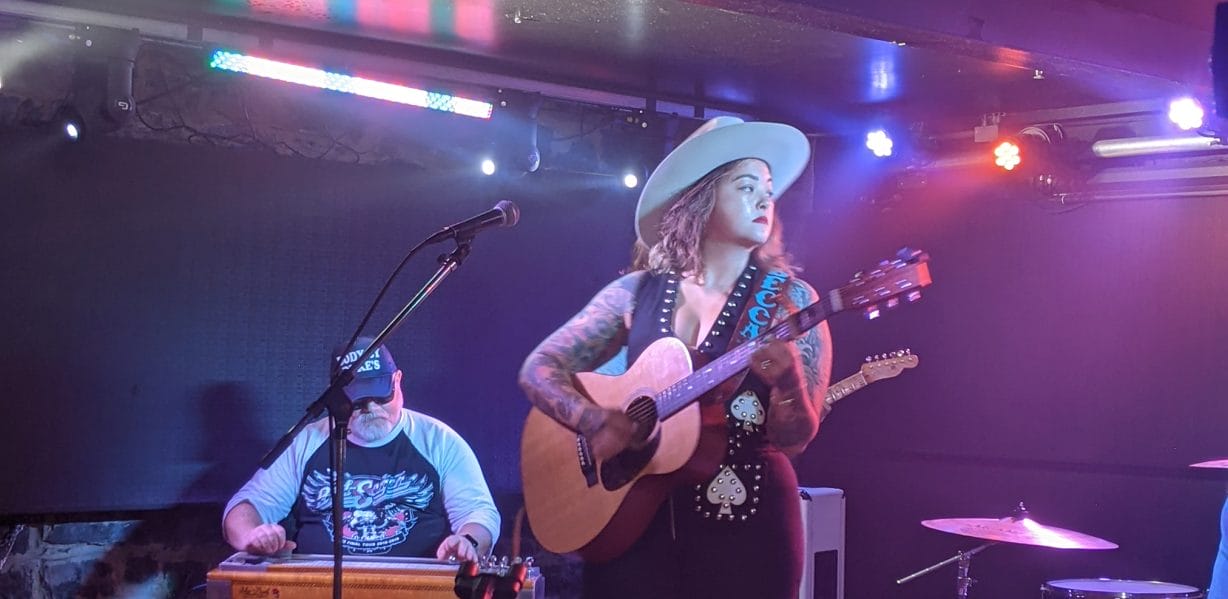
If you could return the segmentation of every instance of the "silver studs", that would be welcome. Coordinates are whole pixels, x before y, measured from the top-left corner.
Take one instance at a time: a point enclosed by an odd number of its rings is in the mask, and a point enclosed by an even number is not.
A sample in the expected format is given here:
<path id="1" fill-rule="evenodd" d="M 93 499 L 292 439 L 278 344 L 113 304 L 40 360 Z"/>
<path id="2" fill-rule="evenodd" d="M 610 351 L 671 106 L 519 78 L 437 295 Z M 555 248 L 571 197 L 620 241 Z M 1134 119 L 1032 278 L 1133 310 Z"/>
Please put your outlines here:
<path id="1" fill-rule="evenodd" d="M 756 513 L 757 509 L 756 508 L 752 508 L 749 510 L 751 515 L 753 515 Z"/>
<path id="2" fill-rule="evenodd" d="M 661 333 L 669 333 L 669 329 L 664 327 L 663 326 L 660 330 Z"/>
<path id="3" fill-rule="evenodd" d="M 664 303 L 669 304 L 673 303 L 674 300 L 672 298 L 668 298 L 664 300 Z"/>
<path id="4" fill-rule="evenodd" d="M 662 317 L 658 320 L 662 323 L 664 323 L 668 322 L 668 319 L 664 317 Z"/>
<path id="5" fill-rule="evenodd" d="M 752 498 L 752 503 L 757 504 L 759 503 L 760 499 L 758 496 Z"/>
<path id="6" fill-rule="evenodd" d="M 760 475 L 755 475 L 754 480 L 757 481 L 761 480 L 762 476 Z"/>
<path id="7" fill-rule="evenodd" d="M 754 485 L 752 489 L 753 489 L 753 491 L 757 492 L 760 490 L 760 486 L 758 485 Z"/>
<path id="8" fill-rule="evenodd" d="M 743 296 L 742 292 L 734 292 L 733 295 L 734 297 L 738 297 L 739 298 Z"/>
<path id="9" fill-rule="evenodd" d="M 698 512 L 699 512 L 702 510 L 702 506 L 698 505 L 695 506 L 695 511 Z M 698 497 L 697 500 L 698 502 Z"/>
<path id="10" fill-rule="evenodd" d="M 731 313 L 728 311 L 724 311 L 720 314 L 726 318 L 727 318 L 731 317 Z"/>
<path id="11" fill-rule="evenodd" d="M 740 516 L 742 521 L 746 521 L 748 517 L 748 515 L 744 514 Z"/>
<path id="12" fill-rule="evenodd" d="M 729 307 L 736 307 L 736 303 L 731 301 L 732 302 L 728 302 L 727 305 Z"/>
<path id="13" fill-rule="evenodd" d="M 738 283 L 737 287 L 744 289 L 748 286 L 744 283 Z"/>
<path id="14" fill-rule="evenodd" d="M 722 325 L 722 326 L 726 324 L 726 321 L 722 319 L 719 319 L 717 322 L 718 325 Z"/>

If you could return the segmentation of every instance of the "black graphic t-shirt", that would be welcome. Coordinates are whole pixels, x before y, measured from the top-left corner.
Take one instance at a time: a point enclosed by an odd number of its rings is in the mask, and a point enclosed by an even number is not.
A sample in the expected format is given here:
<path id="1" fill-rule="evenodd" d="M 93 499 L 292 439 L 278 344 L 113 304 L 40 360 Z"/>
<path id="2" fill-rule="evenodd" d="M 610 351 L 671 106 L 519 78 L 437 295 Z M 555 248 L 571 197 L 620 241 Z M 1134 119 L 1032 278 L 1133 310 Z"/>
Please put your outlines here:
<path id="1" fill-rule="evenodd" d="M 347 442 L 345 483 L 343 488 L 342 545 L 347 554 L 413 556 L 431 555 L 451 529 L 443 506 L 438 473 L 413 446 L 406 435 L 397 435 L 392 442 L 380 447 L 364 447 Z M 308 460 L 299 494 L 291 513 L 298 528 L 295 538 L 299 552 L 326 554 L 332 552 L 332 498 L 330 480 L 329 444 L 324 443 Z"/>

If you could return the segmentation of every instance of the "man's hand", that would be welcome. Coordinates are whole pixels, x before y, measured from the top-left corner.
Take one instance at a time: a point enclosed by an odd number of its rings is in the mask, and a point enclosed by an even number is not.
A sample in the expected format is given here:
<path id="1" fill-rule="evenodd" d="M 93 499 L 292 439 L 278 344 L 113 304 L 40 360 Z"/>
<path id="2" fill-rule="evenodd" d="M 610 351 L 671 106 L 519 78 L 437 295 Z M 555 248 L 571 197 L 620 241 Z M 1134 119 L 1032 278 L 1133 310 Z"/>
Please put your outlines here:
<path id="1" fill-rule="evenodd" d="M 295 541 L 287 541 L 284 528 L 278 524 L 262 524 L 250 530 L 241 541 L 242 550 L 250 554 L 259 555 L 271 555 L 279 553 L 292 551 L 296 546 Z"/>
<path id="2" fill-rule="evenodd" d="M 478 561 L 479 556 L 477 551 L 473 544 L 465 537 L 457 534 L 453 534 L 445 538 L 438 548 L 436 554 L 437 559 L 443 560 L 454 557 L 457 561 Z"/>

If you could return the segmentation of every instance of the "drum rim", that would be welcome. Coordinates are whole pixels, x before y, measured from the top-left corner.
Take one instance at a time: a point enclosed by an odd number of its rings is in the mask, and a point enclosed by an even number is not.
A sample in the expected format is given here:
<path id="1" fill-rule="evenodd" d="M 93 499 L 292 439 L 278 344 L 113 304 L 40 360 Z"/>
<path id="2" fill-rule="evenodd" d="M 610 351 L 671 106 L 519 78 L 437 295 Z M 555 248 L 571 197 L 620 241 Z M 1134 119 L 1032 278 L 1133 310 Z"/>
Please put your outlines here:
<path id="1" fill-rule="evenodd" d="M 1095 582 L 1119 582 L 1164 585 L 1178 588 L 1161 589 L 1167 592 L 1178 591 L 1186 593 L 1202 593 L 1206 590 L 1193 586 L 1165 581 L 1155 580 L 1126 579 L 1101 577 L 1097 578 L 1086 577 L 1082 578 L 1072 578 L 1049 580 L 1042 585 L 1042 590 L 1069 591 L 1090 591 L 1086 589 L 1051 586 L 1056 583 L 1084 581 Z M 1118 592 L 1116 591 L 1107 591 L 1089 590 L 1093 592 Z"/>

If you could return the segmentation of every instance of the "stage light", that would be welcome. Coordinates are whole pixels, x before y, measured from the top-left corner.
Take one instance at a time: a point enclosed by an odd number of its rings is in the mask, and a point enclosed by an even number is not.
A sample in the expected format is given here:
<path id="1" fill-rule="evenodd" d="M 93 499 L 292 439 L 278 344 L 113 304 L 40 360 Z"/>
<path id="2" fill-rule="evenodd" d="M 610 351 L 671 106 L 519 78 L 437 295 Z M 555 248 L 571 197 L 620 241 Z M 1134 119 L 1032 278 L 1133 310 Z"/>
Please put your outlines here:
<path id="1" fill-rule="evenodd" d="M 493 108 L 491 103 L 374 80 L 324 71 L 319 69 L 218 50 L 212 54 L 210 68 L 248 74 L 306 86 L 335 91 L 483 119 L 491 119 Z"/>
<path id="2" fill-rule="evenodd" d="M 1006 171 L 1014 171 L 1022 165 L 1033 173 L 1050 170 L 1058 161 L 1053 154 L 1053 146 L 1064 139 L 1064 130 L 1056 124 L 1026 126 L 1017 134 L 999 141 L 993 150 L 994 164 Z"/>
<path id="3" fill-rule="evenodd" d="M 485 175 L 489 176 L 494 174 L 496 171 L 496 163 L 491 159 L 487 158 L 482 160 L 480 166 L 481 172 Z"/>
<path id="4" fill-rule="evenodd" d="M 639 179 L 637 175 L 633 173 L 625 173 L 622 179 L 624 186 L 631 189 L 638 187 L 639 183 Z"/>
<path id="5" fill-rule="evenodd" d="M 994 164 L 1009 172 L 1022 163 L 1021 151 L 1019 146 L 1015 143 L 1011 141 L 1003 141 L 994 148 Z"/>
<path id="6" fill-rule="evenodd" d="M 73 106 L 64 106 L 57 111 L 53 120 L 54 126 L 58 129 L 59 133 L 72 142 L 78 141 L 84 136 L 86 128 L 86 124 L 80 113 Z"/>
<path id="7" fill-rule="evenodd" d="M 1134 156 L 1204 151 L 1213 149 L 1221 144 L 1221 139 L 1214 137 L 1194 135 L 1182 137 L 1147 137 L 1099 140 L 1092 144 L 1092 152 L 1097 156 L 1104 158 L 1114 158 Z"/>
<path id="8" fill-rule="evenodd" d="M 1198 101 L 1190 97 L 1184 97 L 1172 101 L 1169 105 L 1168 118 L 1181 129 L 1186 131 L 1201 128 L 1204 122 L 1205 111 Z"/>
<path id="9" fill-rule="evenodd" d="M 537 118 L 543 99 L 540 94 L 506 90 L 499 90 L 498 109 L 492 114 L 492 140 L 495 159 L 504 174 L 536 172 L 541 164 L 541 153 L 538 146 L 538 127 Z"/>
<path id="10" fill-rule="evenodd" d="M 878 129 L 867 134 L 865 144 L 867 148 L 871 150 L 876 157 L 888 157 L 892 155 L 893 151 L 893 141 L 887 133 L 883 129 Z"/>
<path id="11" fill-rule="evenodd" d="M 135 110 L 132 87 L 135 61 L 142 42 L 137 30 L 127 30 L 96 26 L 78 26 L 68 38 L 74 43 L 71 97 L 74 105 L 81 110 L 85 125 L 93 132 L 115 131 L 125 124 Z"/>

